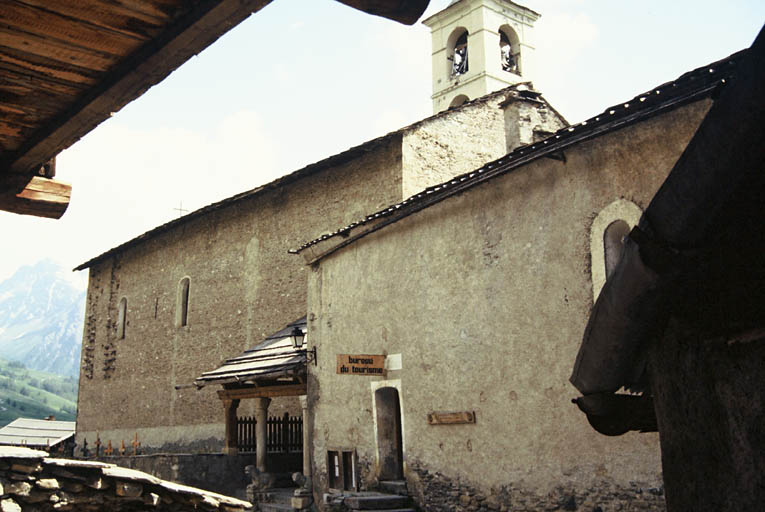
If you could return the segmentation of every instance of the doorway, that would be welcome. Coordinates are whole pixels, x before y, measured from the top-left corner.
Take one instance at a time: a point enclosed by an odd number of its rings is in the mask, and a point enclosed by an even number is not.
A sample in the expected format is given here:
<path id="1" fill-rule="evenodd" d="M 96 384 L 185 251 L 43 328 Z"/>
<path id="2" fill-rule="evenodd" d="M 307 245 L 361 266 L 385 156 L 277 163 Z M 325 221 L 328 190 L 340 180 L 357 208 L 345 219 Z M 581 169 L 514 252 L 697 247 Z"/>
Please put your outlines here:
<path id="1" fill-rule="evenodd" d="M 401 409 L 398 389 L 394 387 L 383 387 L 375 390 L 375 397 L 379 475 L 379 480 L 403 480 L 403 455 L 402 432 Z"/>

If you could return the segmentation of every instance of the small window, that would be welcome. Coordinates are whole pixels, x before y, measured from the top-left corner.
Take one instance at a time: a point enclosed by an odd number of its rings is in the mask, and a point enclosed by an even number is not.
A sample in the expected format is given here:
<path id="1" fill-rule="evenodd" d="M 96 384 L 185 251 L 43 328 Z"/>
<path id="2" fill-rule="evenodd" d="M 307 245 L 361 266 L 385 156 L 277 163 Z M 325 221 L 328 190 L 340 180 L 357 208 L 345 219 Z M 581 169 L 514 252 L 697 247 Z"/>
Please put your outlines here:
<path id="1" fill-rule="evenodd" d="M 593 301 L 595 301 L 606 281 L 612 274 L 622 254 L 624 243 L 624 238 L 639 221 L 643 211 L 633 202 L 623 199 L 618 199 L 601 210 L 593 220 L 590 230 L 590 248 Z"/>
<path id="2" fill-rule="evenodd" d="M 625 220 L 618 220 L 611 223 L 606 229 L 603 236 L 604 248 L 604 260 L 606 276 L 606 280 L 610 279 L 621 256 L 624 244 L 624 240 L 630 231 L 630 226 Z"/>
<path id="3" fill-rule="evenodd" d="M 126 329 L 127 299 L 123 297 L 120 301 L 118 309 L 117 330 L 117 339 L 124 339 Z"/>
<path id="4" fill-rule="evenodd" d="M 178 288 L 178 293 L 176 313 L 176 325 L 180 327 L 188 325 L 189 292 L 190 284 L 190 279 L 187 276 L 180 281 Z"/>
<path id="5" fill-rule="evenodd" d="M 356 472 L 355 456 L 353 451 L 328 451 L 328 463 L 329 485 L 332 489 L 353 491 L 357 490 Z"/>

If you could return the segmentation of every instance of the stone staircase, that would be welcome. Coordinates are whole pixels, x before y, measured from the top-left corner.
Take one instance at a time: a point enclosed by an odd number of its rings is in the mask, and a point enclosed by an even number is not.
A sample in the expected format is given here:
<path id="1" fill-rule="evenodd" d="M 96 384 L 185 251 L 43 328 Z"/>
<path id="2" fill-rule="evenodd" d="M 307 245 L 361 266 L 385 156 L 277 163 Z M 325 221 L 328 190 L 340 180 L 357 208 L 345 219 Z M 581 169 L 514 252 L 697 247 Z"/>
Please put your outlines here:
<path id="1" fill-rule="evenodd" d="M 352 511 L 375 512 L 415 512 L 411 498 L 409 497 L 405 481 L 381 481 L 379 484 L 379 489 L 385 492 L 366 493 L 362 495 L 346 497 L 343 501 L 344 506 Z"/>

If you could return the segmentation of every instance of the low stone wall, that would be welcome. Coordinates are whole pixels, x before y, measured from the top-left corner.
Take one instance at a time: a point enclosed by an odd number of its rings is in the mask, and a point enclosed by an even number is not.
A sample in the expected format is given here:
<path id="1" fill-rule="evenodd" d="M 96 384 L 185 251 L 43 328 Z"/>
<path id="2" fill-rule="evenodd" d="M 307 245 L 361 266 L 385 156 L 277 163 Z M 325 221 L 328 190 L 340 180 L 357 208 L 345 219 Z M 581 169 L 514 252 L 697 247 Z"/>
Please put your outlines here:
<path id="1" fill-rule="evenodd" d="M 250 483 L 245 476 L 245 466 L 255 464 L 255 454 L 244 454 L 232 456 L 221 454 L 171 454 L 150 454 L 146 455 L 101 457 L 99 460 L 142 471 L 163 479 L 181 483 L 214 492 L 244 499 L 246 486 Z M 268 454 L 267 463 L 269 472 L 288 474 L 292 471 L 302 471 L 302 453 Z"/>
<path id="2" fill-rule="evenodd" d="M 498 489 L 483 491 L 461 482 L 452 480 L 437 472 L 432 472 L 418 467 L 412 468 L 412 464 L 407 478 L 410 493 L 421 509 L 430 512 L 452 512 L 456 511 L 479 512 L 511 512 L 566 511 L 597 512 L 621 511 L 625 512 L 662 511 L 666 510 L 663 488 L 644 487 L 637 483 L 632 483 L 628 488 L 618 487 L 605 480 L 587 488 L 580 488 L 574 485 L 561 485 L 545 495 L 541 495 L 523 488 L 523 486 L 510 483 Z"/>
<path id="3" fill-rule="evenodd" d="M 51 458 L 46 452 L 16 447 L 0 447 L 0 512 L 95 511 L 175 511 L 222 510 L 228 512 L 243 512 L 251 507 L 250 503 L 219 494 L 162 480 L 146 473 L 101 462 Z"/>

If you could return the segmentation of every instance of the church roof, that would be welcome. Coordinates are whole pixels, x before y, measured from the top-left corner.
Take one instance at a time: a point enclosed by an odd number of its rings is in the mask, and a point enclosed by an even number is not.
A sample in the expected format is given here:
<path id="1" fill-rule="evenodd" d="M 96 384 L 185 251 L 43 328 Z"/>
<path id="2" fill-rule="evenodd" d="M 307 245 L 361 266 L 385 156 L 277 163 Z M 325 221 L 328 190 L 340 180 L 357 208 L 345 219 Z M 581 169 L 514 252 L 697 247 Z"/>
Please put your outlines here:
<path id="1" fill-rule="evenodd" d="M 45 420 L 25 418 L 18 418 L 0 429 L 0 445 L 6 445 L 38 447 L 51 447 L 73 436 L 75 432 L 75 421 L 65 421 Z"/>
<path id="2" fill-rule="evenodd" d="M 488 163 L 480 168 L 453 178 L 443 183 L 429 187 L 399 203 L 387 207 L 348 225 L 314 239 L 289 252 L 296 254 L 314 248 L 305 258 L 312 263 L 367 235 L 414 213 L 493 178 L 504 174 L 542 157 L 554 157 L 569 147 L 644 120 L 710 95 L 731 77 L 739 60 L 747 50 L 743 50 L 728 57 L 685 73 L 675 80 L 663 84 L 632 99 L 606 109 L 600 114 L 575 125 L 564 128 L 539 142 L 519 147 L 500 159 Z M 343 241 L 322 249 L 313 247 L 324 241 L 342 235 Z M 351 233 L 359 227 L 366 227 L 363 231 Z"/>
<path id="3" fill-rule="evenodd" d="M 255 188 L 216 202 L 154 228 L 87 261 L 75 267 L 74 271 L 84 270 L 114 255 L 151 239 L 195 219 L 215 211 L 228 207 L 257 196 L 270 190 L 282 187 L 325 169 L 341 165 L 353 160 L 382 146 L 392 140 L 433 120 L 450 115 L 454 112 L 464 110 L 470 106 L 489 101 L 506 93 L 515 86 L 511 86 L 505 89 L 489 94 L 465 103 L 455 108 L 441 112 L 384 135 L 358 145 L 292 172 L 273 181 Z"/>

